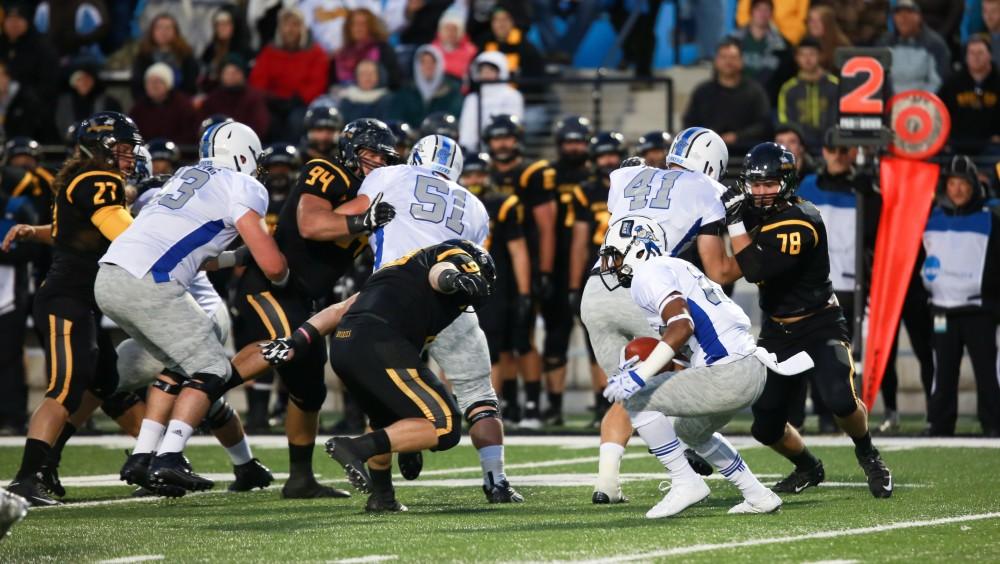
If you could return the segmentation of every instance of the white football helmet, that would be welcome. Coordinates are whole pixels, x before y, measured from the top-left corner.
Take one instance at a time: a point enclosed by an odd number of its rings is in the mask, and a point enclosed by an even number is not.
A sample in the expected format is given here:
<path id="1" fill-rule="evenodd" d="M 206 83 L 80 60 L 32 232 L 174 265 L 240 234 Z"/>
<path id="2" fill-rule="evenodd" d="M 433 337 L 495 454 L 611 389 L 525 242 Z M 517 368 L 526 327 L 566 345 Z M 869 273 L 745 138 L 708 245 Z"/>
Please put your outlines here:
<path id="1" fill-rule="evenodd" d="M 407 160 L 407 164 L 424 167 L 443 175 L 453 182 L 457 182 L 460 177 L 464 164 L 462 151 L 457 142 L 449 137 L 441 135 L 428 135 L 419 140 L 413 147 Z"/>
<path id="2" fill-rule="evenodd" d="M 216 124 L 206 129 L 201 139 L 199 149 L 199 156 L 202 161 L 209 161 L 215 168 L 223 168 L 257 177 L 259 161 L 263 151 L 261 143 L 256 133 L 249 126 L 233 121 Z"/>
<path id="3" fill-rule="evenodd" d="M 675 164 L 687 170 L 703 173 L 718 182 L 727 168 L 729 157 L 728 149 L 725 143 L 717 133 L 709 129 L 700 127 L 692 127 L 684 130 L 677 135 L 671 145 L 666 158 L 667 164 Z"/>
<path id="4" fill-rule="evenodd" d="M 668 255 L 666 235 L 662 227 L 655 221 L 647 217 L 631 215 L 620 219 L 610 225 L 599 253 L 601 258 L 600 272 L 602 281 L 609 290 L 613 290 L 619 286 L 626 288 L 630 288 L 635 268 L 640 264 L 654 257 Z M 613 286 L 608 283 L 607 276 L 615 276 L 617 284 Z"/>

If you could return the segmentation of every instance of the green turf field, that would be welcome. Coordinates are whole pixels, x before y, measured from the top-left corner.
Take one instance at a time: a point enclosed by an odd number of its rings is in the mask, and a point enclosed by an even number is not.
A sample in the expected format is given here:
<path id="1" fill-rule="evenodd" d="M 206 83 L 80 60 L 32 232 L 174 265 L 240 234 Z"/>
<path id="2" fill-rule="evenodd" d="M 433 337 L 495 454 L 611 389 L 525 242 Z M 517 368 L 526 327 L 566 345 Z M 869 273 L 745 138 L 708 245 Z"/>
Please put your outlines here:
<path id="1" fill-rule="evenodd" d="M 883 455 L 894 472 L 896 489 L 893 499 L 875 500 L 868 492 L 850 447 L 845 439 L 814 438 L 814 450 L 825 462 L 829 485 L 786 498 L 779 514 L 758 516 L 728 516 L 726 510 L 741 500 L 736 489 L 719 479 L 710 481 L 713 496 L 676 517 L 649 522 L 642 514 L 663 495 L 656 490 L 663 469 L 635 440 L 622 467 L 631 503 L 612 507 L 591 505 L 589 485 L 596 470 L 596 437 L 513 439 L 506 452 L 511 480 L 528 498 L 523 505 L 489 506 L 479 489 L 478 461 L 470 445 L 426 457 L 424 476 L 413 484 L 397 484 L 398 498 L 411 508 L 408 514 L 366 515 L 360 494 L 349 500 L 282 501 L 276 489 L 245 494 L 222 493 L 229 468 L 224 451 L 200 441 L 188 451 L 197 471 L 221 474 L 217 490 L 176 500 L 131 500 L 128 486 L 111 484 L 124 457 L 122 440 L 67 448 L 61 472 L 69 493 L 67 506 L 34 510 L 0 546 L 0 562 L 39 561 L 75 562 L 120 561 L 309 561 L 313 562 L 444 561 L 658 560 L 806 562 L 831 561 L 1000 561 L 1000 479 L 994 469 L 1000 458 L 1000 441 L 964 439 L 960 442 L 882 439 Z M 735 441 L 751 468 L 769 484 L 789 468 L 776 455 L 739 436 Z M 277 437 L 259 441 L 255 452 L 276 474 L 287 471 L 286 455 Z M 6 481 L 14 473 L 21 453 L 15 445 L 0 447 L 0 476 Z M 318 449 L 315 463 L 323 478 L 347 488 L 339 468 Z"/>

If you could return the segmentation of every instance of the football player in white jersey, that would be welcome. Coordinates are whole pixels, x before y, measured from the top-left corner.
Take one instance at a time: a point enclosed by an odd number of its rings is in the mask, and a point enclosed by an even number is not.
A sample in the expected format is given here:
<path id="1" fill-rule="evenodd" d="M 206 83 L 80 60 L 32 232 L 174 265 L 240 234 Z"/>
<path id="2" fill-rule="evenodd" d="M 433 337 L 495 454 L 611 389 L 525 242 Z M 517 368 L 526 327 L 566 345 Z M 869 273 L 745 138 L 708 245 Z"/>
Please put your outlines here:
<path id="1" fill-rule="evenodd" d="M 724 230 L 725 210 L 718 197 L 726 190 L 719 182 L 728 162 L 728 151 L 720 136 L 708 129 L 693 126 L 678 134 L 668 153 L 666 170 L 643 165 L 624 167 L 612 173 L 608 197 L 609 223 L 636 214 L 651 218 L 661 229 L 665 239 L 653 242 L 666 256 L 677 256 L 693 244 L 710 279 L 720 283 L 730 282 L 738 277 L 739 269 L 733 258 L 727 255 L 721 234 Z M 607 375 L 618 372 L 618 353 L 631 339 L 641 336 L 657 336 L 642 320 L 642 316 L 626 291 L 599 275 L 600 267 L 595 267 L 584 288 L 581 307 L 581 319 L 587 329 L 597 360 Z M 618 482 L 619 465 L 632 430 L 626 411 L 613 405 L 602 421 L 599 472 L 592 499 L 594 503 L 615 503 L 624 501 Z"/>
<path id="2" fill-rule="evenodd" d="M 463 166 L 462 152 L 455 140 L 441 135 L 430 135 L 419 140 L 412 150 L 406 165 L 383 167 L 372 171 L 365 179 L 358 193 L 358 200 L 376 200 L 380 197 L 398 211 L 394 220 L 374 231 L 369 241 L 375 256 L 374 269 L 398 259 L 410 251 L 458 238 L 468 239 L 482 246 L 489 233 L 489 216 L 481 201 L 457 183 Z M 506 478 L 503 461 L 503 429 L 498 408 L 498 400 L 490 381 L 491 368 L 488 345 L 475 313 L 470 311 L 461 315 L 430 344 L 428 352 L 441 367 L 452 386 L 460 408 L 469 424 L 473 444 L 478 450 L 484 478 L 484 492 L 491 503 L 521 502 L 524 498 L 512 488 Z M 400 472 L 408 479 L 416 479 L 422 466 L 422 454 L 416 453 L 399 455 Z"/>
<path id="3" fill-rule="evenodd" d="M 232 369 L 223 346 L 216 337 L 214 324 L 187 291 L 205 261 L 218 257 L 239 234 L 256 263 L 270 280 L 279 285 L 287 283 L 289 273 L 285 259 L 264 224 L 268 200 L 266 190 L 255 178 L 262 149 L 257 135 L 247 126 L 233 121 L 215 125 L 202 139 L 199 164 L 183 168 L 163 187 L 156 203 L 145 208 L 102 258 L 94 295 L 101 309 L 181 381 L 163 375 L 168 384 L 180 384 L 182 388 L 172 409 L 167 431 L 149 468 L 150 481 L 160 486 L 175 486 L 188 491 L 211 488 L 213 483 L 195 474 L 182 451 L 194 428 L 203 420 L 211 404 L 242 380 Z"/>
<path id="4" fill-rule="evenodd" d="M 756 347 L 749 318 L 722 290 L 691 263 L 656 252 L 657 241 L 664 241 L 665 233 L 655 221 L 641 216 L 628 216 L 611 224 L 601 250 L 602 271 L 616 278 L 622 288 L 630 289 L 631 300 L 640 308 L 653 331 L 663 336 L 643 362 L 637 357 L 623 359 L 621 371 L 610 378 L 604 395 L 610 401 L 623 402 L 632 424 L 668 472 L 671 482 L 668 494 L 645 515 L 650 519 L 671 516 L 708 496 L 710 491 L 704 480 L 689 466 L 680 437 L 741 491 L 745 499 L 729 513 L 769 513 L 781 507 L 781 499 L 758 481 L 729 442 L 717 432 L 736 412 L 749 406 L 763 393 L 769 367 L 782 374 L 789 370 L 802 371 L 812 366 L 804 352 L 786 362 L 791 366 L 778 366 L 765 350 Z M 688 352 L 689 366 L 676 372 L 665 372 L 680 351 Z"/>

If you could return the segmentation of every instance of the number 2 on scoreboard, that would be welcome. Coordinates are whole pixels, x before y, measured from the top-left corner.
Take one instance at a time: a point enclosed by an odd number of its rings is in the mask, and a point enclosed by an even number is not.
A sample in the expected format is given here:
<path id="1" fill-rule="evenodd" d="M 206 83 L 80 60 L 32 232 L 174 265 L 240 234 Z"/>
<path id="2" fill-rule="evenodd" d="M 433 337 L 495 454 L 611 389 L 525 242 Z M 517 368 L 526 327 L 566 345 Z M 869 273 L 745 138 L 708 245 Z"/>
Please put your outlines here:
<path id="1" fill-rule="evenodd" d="M 881 64 L 875 58 L 862 56 L 851 58 L 846 62 L 841 71 L 841 77 L 846 78 L 852 77 L 862 74 L 867 74 L 867 78 L 855 88 L 841 97 L 839 107 L 841 114 L 860 114 L 877 115 L 883 113 L 883 101 L 875 96 L 883 89 L 885 78 L 885 73 Z"/>

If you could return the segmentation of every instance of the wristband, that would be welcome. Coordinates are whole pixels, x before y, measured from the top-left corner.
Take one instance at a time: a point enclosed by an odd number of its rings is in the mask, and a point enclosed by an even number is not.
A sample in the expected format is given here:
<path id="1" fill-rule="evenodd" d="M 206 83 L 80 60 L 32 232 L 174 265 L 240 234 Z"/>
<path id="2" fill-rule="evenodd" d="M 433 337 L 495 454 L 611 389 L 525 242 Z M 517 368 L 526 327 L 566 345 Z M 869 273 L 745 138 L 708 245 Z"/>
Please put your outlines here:
<path id="1" fill-rule="evenodd" d="M 733 224 L 727 225 L 727 230 L 731 238 L 734 238 L 746 234 L 747 232 L 743 222 L 739 220 L 739 222 Z"/>
<path id="2" fill-rule="evenodd" d="M 235 266 L 237 262 L 236 251 L 224 251 L 218 255 L 217 260 L 218 267 L 221 269 L 224 268 L 231 268 Z"/>
<path id="3" fill-rule="evenodd" d="M 663 371 L 674 358 L 675 352 L 671 346 L 661 340 L 643 362 L 632 370 L 645 381 Z"/>
<path id="4" fill-rule="evenodd" d="M 364 221 L 368 212 L 360 214 L 346 216 L 346 221 L 349 234 L 355 234 L 367 232 L 370 230 Z"/>
<path id="5" fill-rule="evenodd" d="M 308 322 L 306 322 L 294 331 L 290 337 L 293 347 L 297 352 L 306 350 L 313 342 L 321 340 L 322 336 L 318 330 Z"/>

